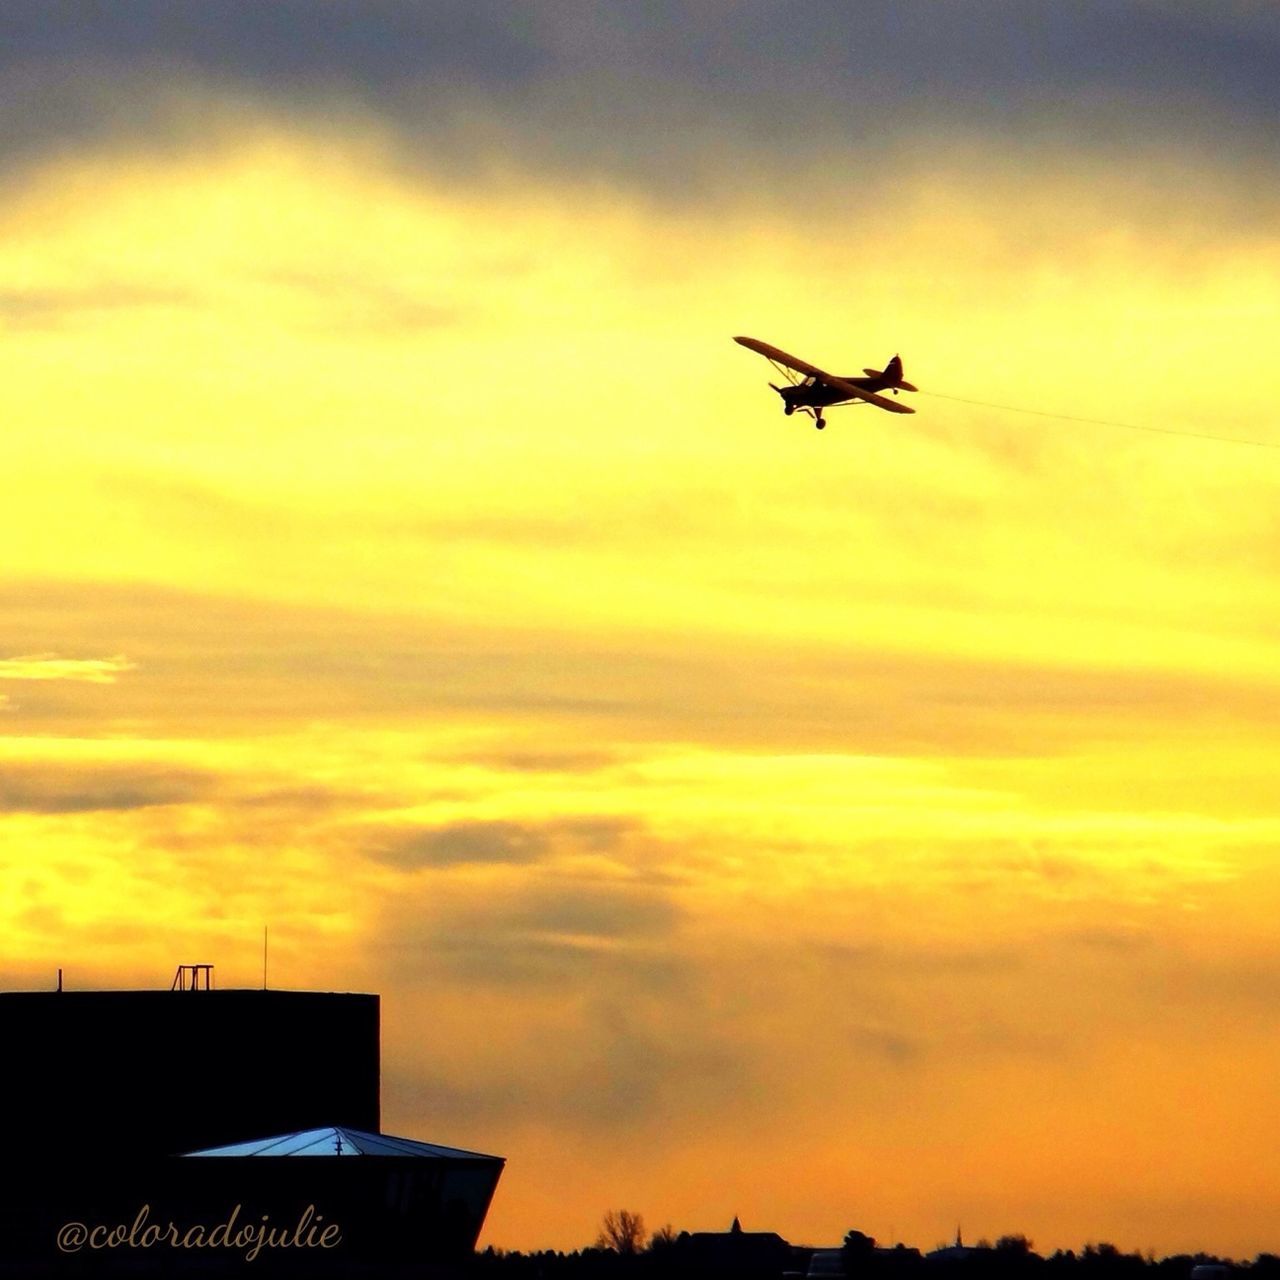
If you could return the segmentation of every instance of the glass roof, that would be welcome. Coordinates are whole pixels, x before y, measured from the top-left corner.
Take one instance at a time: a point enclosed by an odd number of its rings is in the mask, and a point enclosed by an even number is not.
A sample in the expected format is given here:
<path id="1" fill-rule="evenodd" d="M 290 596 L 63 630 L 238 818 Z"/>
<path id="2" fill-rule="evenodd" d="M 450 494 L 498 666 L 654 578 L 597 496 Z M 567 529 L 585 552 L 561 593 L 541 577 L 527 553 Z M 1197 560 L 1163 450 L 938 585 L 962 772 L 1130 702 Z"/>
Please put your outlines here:
<path id="1" fill-rule="evenodd" d="M 302 1156 L 383 1156 L 437 1158 L 463 1158 L 497 1160 L 501 1158 L 470 1151 L 383 1134 L 375 1134 L 343 1127 L 328 1127 L 308 1130 L 253 1140 L 247 1142 L 189 1152 L 184 1155 L 196 1157 Z"/>

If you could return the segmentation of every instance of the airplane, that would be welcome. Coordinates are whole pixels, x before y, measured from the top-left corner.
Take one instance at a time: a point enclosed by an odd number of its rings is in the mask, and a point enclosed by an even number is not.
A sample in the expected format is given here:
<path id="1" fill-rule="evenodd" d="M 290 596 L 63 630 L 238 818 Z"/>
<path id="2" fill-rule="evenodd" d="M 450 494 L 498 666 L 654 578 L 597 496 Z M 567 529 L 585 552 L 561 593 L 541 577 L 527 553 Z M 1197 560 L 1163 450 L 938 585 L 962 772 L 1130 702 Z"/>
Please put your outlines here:
<path id="1" fill-rule="evenodd" d="M 789 416 L 798 410 L 813 417 L 818 430 L 827 425 L 821 410 L 834 405 L 863 402 L 897 413 L 915 413 L 914 408 L 877 393 L 890 389 L 896 397 L 899 390 L 916 391 L 916 386 L 902 379 L 902 361 L 896 354 L 882 370 L 864 368 L 865 377 L 844 378 L 829 374 L 809 363 L 791 356 L 777 348 L 754 338 L 737 336 L 735 342 L 765 357 L 791 384 L 784 387 L 768 384 L 783 398 L 785 414 Z"/>

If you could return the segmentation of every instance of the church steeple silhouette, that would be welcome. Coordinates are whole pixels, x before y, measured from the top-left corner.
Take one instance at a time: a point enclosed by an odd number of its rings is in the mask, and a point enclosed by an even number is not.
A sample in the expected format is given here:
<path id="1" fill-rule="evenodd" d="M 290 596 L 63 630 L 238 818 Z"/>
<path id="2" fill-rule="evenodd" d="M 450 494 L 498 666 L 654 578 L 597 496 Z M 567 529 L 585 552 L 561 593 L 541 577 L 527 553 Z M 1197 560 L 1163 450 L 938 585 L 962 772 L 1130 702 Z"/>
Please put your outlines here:
<path id="1" fill-rule="evenodd" d="M 742 1228 L 738 1217 L 735 1215 L 730 1228 L 730 1234 L 742 1234 Z"/>

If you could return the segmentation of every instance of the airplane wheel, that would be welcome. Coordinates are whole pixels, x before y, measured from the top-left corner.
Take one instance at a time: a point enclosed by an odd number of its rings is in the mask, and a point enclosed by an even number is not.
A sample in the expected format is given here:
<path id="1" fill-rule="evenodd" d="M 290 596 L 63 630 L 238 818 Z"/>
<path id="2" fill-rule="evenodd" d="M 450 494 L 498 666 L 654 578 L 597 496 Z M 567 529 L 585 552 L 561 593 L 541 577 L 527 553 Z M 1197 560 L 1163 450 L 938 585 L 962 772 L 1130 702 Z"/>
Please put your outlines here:
<path id="1" fill-rule="evenodd" d="M 815 426 L 819 430 L 824 429 L 825 425 L 825 420 L 821 418 L 816 420 Z"/>

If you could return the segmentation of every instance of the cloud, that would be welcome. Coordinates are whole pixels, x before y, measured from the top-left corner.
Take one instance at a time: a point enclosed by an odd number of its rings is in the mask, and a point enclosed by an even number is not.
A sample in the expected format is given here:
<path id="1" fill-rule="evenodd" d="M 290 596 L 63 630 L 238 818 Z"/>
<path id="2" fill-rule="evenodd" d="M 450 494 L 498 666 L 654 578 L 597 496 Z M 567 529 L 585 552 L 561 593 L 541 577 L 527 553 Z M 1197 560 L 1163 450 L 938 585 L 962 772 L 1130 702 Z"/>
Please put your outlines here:
<path id="1" fill-rule="evenodd" d="M 890 1028 L 871 1026 L 855 1026 L 845 1030 L 844 1039 L 855 1051 L 885 1060 L 894 1067 L 905 1067 L 917 1062 L 924 1050 L 924 1043 L 921 1037 Z"/>
<path id="2" fill-rule="evenodd" d="M 367 792 L 356 789 L 316 784 L 300 783 L 296 785 L 261 786 L 226 798 L 226 804 L 255 814 L 286 815 L 292 814 L 309 816 L 343 811 L 369 804 L 377 798 Z"/>
<path id="3" fill-rule="evenodd" d="M 267 7 L 248 0 L 150 2 L 99 7 L 90 15 L 36 5 L 9 6 L 0 22 L 0 144 L 11 154 L 124 132 L 143 139 L 193 138 L 220 114 L 207 104 L 317 120 L 376 119 L 401 140 L 405 159 L 466 167 L 473 178 L 492 163 L 579 175 L 588 169 L 713 198 L 724 187 L 765 189 L 838 153 L 859 159 L 861 186 L 882 181 L 881 166 L 911 164 L 949 135 L 983 137 L 996 152 L 1066 145 L 1080 150 L 1189 149 L 1267 163 L 1264 146 L 1278 100 L 1274 72 L 1280 22 L 1264 5 L 1196 5 L 1156 0 L 1119 7 L 1097 0 L 1066 7 L 1044 0 L 996 0 L 943 8 L 924 0 L 878 0 L 856 6 L 825 0 L 791 8 L 783 25 L 771 0 L 665 0 L 638 11 L 624 0 L 481 0 L 468 4 L 372 0 L 356 9 L 285 0 Z"/>
<path id="4" fill-rule="evenodd" d="M 410 335 L 416 336 L 455 325 L 472 315 L 472 311 L 458 302 L 441 303 L 425 298 L 396 282 L 371 280 L 345 269 L 333 265 L 306 270 L 277 270 L 264 277 L 263 282 L 293 293 L 317 311 L 316 326 L 324 330 L 382 336 Z"/>
<path id="5" fill-rule="evenodd" d="M 609 852 L 638 827 L 631 819 L 604 817 L 566 819 L 543 823 L 527 823 L 499 820 L 462 821 L 431 828 L 408 828 L 377 837 L 369 852 L 378 861 L 406 870 L 467 864 L 533 863 L 563 851 Z"/>
<path id="6" fill-rule="evenodd" d="M 1065 932 L 1060 938 L 1063 943 L 1082 947 L 1086 949 L 1119 955 L 1125 955 L 1147 950 L 1155 944 L 1155 940 L 1149 932 L 1105 923 L 1086 926 Z"/>
<path id="7" fill-rule="evenodd" d="M 545 626 L 513 631 L 504 618 L 461 624 L 450 619 L 259 601 L 149 587 L 28 582 L 10 607 L 0 598 L 0 626 L 26 646 L 26 655 L 0 661 L 0 679 L 32 681 L 45 701 L 28 692 L 11 710 L 36 725 L 80 731 L 107 716 L 144 716 L 166 725 L 176 716 L 205 727 L 296 723 L 354 715 L 396 723 L 464 710 L 482 718 L 514 714 L 533 722 L 598 727 L 603 743 L 658 741 L 765 747 L 779 753 L 818 751 L 910 757 L 1047 757 L 1086 747 L 1193 734 L 1198 726 L 1231 724 L 1243 736 L 1270 727 L 1280 705 L 1280 691 L 1243 673 L 1020 661 L 889 650 L 872 644 L 787 642 L 744 636 L 677 642 L 653 631 L 606 636 Z M 396 833 L 385 854 L 408 863 L 476 857 L 481 840 L 505 862 L 539 856 L 541 835 L 461 830 L 441 836 Z M 60 683 L 108 684 L 135 669 L 139 674 L 111 694 L 110 707 L 49 700 Z M 118 645 L 134 658 L 70 659 L 52 650 L 69 635 L 81 646 Z M 559 835 L 583 842 L 589 831 L 564 827 Z M 477 760 L 477 753 L 462 746 L 457 759 Z M 573 768 L 594 763 L 595 748 Z M 484 751 L 484 764 L 506 754 Z"/>
<path id="8" fill-rule="evenodd" d="M 10 6 L 0 21 L 5 63 L 13 67 L 46 60 L 87 61 L 90 65 L 183 66 L 270 85 L 323 81 L 367 86 L 450 73 L 469 79 L 509 82 L 525 79 L 545 61 L 529 38 L 540 19 L 521 21 L 522 6 L 512 2 L 407 4 L 399 0 L 376 0 L 357 9 L 311 5 L 305 0 L 284 0 L 266 9 L 250 0 L 177 0 L 143 0 L 122 10 L 100 9 L 88 14 L 53 13 L 36 4 Z"/>
<path id="9" fill-rule="evenodd" d="M 103 811 L 125 811 L 196 802 L 209 798 L 216 789 L 216 775 L 196 770 L 157 765 L 67 765 L 52 763 L 6 763 L 0 771 L 0 813 L 66 814 Z"/>
<path id="10" fill-rule="evenodd" d="M 683 917 L 668 887 L 645 882 L 593 880 L 579 876 L 539 874 L 537 879 L 525 878 L 472 888 L 456 885 L 397 891 L 386 898 L 376 937 L 376 950 L 400 977 L 416 981 L 444 972 L 463 984 L 499 988 L 556 989 L 566 982 L 588 980 L 640 990 L 666 990 L 679 981 L 680 961 L 668 948 Z"/>
<path id="11" fill-rule="evenodd" d="M 549 833 L 541 829 L 504 821 L 473 821 L 455 823 L 434 829 L 404 831 L 378 840 L 370 852 L 379 861 L 404 869 L 472 863 L 520 863 L 537 861 L 545 857 L 552 845 Z"/>
<path id="12" fill-rule="evenodd" d="M 514 933 L 545 937 L 566 937 L 601 941 L 644 940 L 672 933 L 680 914 L 670 897 L 651 888 L 577 883 L 562 885 L 538 885 L 511 907 L 501 922 Z"/>
<path id="13" fill-rule="evenodd" d="M 49 328 L 80 317 L 101 312 L 113 312 L 143 308 L 166 308 L 191 305 L 194 296 L 182 290 L 117 282 L 105 282 L 92 288 L 0 289 L 0 318 L 15 328 Z"/>
<path id="14" fill-rule="evenodd" d="M 656 950 L 602 945 L 601 938 L 561 937 L 510 927 L 507 921 L 487 930 L 481 921 L 473 921 L 467 930 L 447 928 L 397 954 L 405 963 L 404 976 L 420 981 L 443 977 L 455 988 L 500 992 L 547 993 L 607 983 L 640 991 L 673 990 L 680 986 L 681 970 L 677 960 Z"/>
<path id="15" fill-rule="evenodd" d="M 560 773 L 569 774 L 592 773 L 608 769 L 622 763 L 627 757 L 607 750 L 531 750 L 526 751 L 514 750 L 481 753 L 471 757 L 474 762 L 493 768 L 524 773 Z"/>
<path id="16" fill-rule="evenodd" d="M 415 1014 L 457 1047 L 447 1062 L 413 1044 L 389 1052 L 384 1065 L 387 1105 L 444 1126 L 462 1115 L 473 1125 L 548 1128 L 594 1140 L 604 1132 L 627 1133 L 648 1129 L 650 1146 L 671 1141 L 671 1127 L 720 1126 L 732 1108 L 759 1088 L 758 1073 L 745 1046 L 756 1033 L 738 1014 L 726 1012 L 734 997 L 714 994 L 717 978 L 691 950 L 681 931 L 686 916 L 665 890 L 541 875 L 516 887 L 507 882 L 478 885 L 459 900 L 456 888 L 390 898 L 376 943 L 402 1000 L 423 1007 Z M 469 1028 L 489 1022 L 492 1033 L 476 1038 L 453 1029 L 456 1016 Z"/>
<path id="17" fill-rule="evenodd" d="M 64 658 L 54 653 L 40 653 L 0 660 L 0 679 L 31 681 L 48 681 L 57 680 L 104 684 L 115 683 L 118 674 L 136 669 L 135 665 L 122 656 L 100 659 L 78 659 Z"/>
<path id="18" fill-rule="evenodd" d="M 731 1034 L 725 1034 L 698 1005 L 673 1002 L 661 1010 L 621 995 L 592 1000 L 572 1027 L 560 1029 L 554 1043 L 530 1024 L 503 1057 L 469 1062 L 466 1074 L 444 1071 L 438 1062 L 399 1058 L 384 1065 L 386 1104 L 445 1129 L 463 1116 L 471 1126 L 511 1130 L 528 1127 L 532 1115 L 549 1130 L 594 1140 L 647 1130 L 645 1142 L 650 1151 L 687 1142 L 690 1132 L 723 1126 L 735 1109 L 747 1103 L 759 1087 L 758 1071 Z"/>

